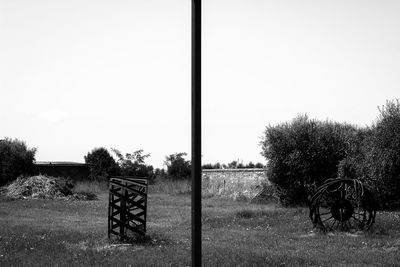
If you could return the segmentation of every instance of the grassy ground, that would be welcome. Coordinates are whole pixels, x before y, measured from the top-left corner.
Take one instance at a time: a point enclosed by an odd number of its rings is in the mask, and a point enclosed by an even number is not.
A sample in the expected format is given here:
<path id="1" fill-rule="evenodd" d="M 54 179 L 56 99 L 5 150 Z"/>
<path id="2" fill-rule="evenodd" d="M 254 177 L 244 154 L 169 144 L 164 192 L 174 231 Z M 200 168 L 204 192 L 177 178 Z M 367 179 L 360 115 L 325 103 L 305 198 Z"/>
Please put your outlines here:
<path id="1" fill-rule="evenodd" d="M 0 197 L 0 266 L 185 266 L 190 266 L 190 195 L 183 193 L 171 195 L 151 189 L 148 202 L 148 227 L 149 241 L 132 246 L 113 244 L 107 240 L 107 194 L 99 186 L 92 189 L 99 192 L 99 200 L 93 201 L 39 200 L 8 200 Z M 377 214 L 377 221 L 373 230 L 367 233 L 352 234 L 336 233 L 327 235 L 319 234 L 310 234 L 311 224 L 308 218 L 308 210 L 304 208 L 282 208 L 273 204 L 267 205 L 258 205 L 210 197 L 203 200 L 203 258 L 204 266 L 391 266 L 400 266 L 400 212 L 382 212 Z M 80 190 L 88 190 L 82 184 Z"/>

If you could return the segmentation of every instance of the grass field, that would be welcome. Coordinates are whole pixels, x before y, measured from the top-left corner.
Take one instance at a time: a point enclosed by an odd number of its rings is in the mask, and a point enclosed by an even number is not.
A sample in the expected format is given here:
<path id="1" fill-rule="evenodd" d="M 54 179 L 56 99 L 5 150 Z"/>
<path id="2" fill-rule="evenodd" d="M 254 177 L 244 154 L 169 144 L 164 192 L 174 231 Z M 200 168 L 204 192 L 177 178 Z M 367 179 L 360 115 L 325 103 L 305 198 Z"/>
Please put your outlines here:
<path id="1" fill-rule="evenodd" d="M 152 190 L 148 200 L 148 220 L 147 224 L 149 239 L 144 243 L 130 246 L 110 243 L 107 238 L 107 194 L 101 186 L 96 186 L 100 198 L 95 201 L 35 200 L 10 200 L 0 197 L 0 266 L 190 266 L 190 195 L 183 193 L 171 195 L 167 193 L 157 193 Z M 337 233 L 326 235 L 309 233 L 312 229 L 307 208 L 282 208 L 274 204 L 260 205 L 210 197 L 203 200 L 203 266 L 393 266 L 400 266 L 400 212 L 381 212 L 377 214 L 377 222 L 371 232 L 356 234 Z M 88 189 L 81 185 L 80 190 Z"/>

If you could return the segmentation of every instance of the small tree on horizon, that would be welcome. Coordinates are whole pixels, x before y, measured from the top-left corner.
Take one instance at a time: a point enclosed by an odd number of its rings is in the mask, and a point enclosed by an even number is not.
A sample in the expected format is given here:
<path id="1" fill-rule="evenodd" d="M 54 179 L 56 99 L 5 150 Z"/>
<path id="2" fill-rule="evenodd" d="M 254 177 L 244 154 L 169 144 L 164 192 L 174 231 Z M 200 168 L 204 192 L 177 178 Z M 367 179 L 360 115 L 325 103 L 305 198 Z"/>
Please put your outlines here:
<path id="1" fill-rule="evenodd" d="M 105 147 L 101 147 L 99 148 L 95 148 L 84 157 L 85 163 L 89 165 L 90 171 L 90 180 L 104 180 L 108 179 L 112 175 L 119 175 L 119 168 L 115 160 L 111 155 Z"/>
<path id="2" fill-rule="evenodd" d="M 167 167 L 167 177 L 171 179 L 189 179 L 191 175 L 191 162 L 187 160 L 184 159 L 184 156 L 187 156 L 187 153 L 182 152 L 184 153 L 175 153 L 168 156 L 166 156 L 164 163 Z"/>
<path id="3" fill-rule="evenodd" d="M 150 154 L 144 154 L 144 151 L 142 149 L 134 151 L 133 153 L 127 153 L 124 155 L 118 150 L 114 148 L 110 148 L 114 152 L 118 159 L 118 164 L 120 168 L 122 176 L 127 176 L 146 177 L 150 179 L 154 178 L 153 166 L 149 165 L 145 163 L 146 158 L 150 157 Z"/>

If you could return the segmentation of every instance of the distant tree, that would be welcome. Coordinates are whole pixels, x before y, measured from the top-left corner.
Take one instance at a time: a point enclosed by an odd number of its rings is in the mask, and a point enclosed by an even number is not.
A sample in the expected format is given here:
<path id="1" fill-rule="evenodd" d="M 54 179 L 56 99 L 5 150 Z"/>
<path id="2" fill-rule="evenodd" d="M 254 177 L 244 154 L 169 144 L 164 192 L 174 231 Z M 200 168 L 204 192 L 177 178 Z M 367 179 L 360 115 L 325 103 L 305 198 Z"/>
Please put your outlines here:
<path id="1" fill-rule="evenodd" d="M 238 169 L 242 169 L 246 168 L 246 164 L 245 166 L 241 161 L 240 163 L 238 163 L 237 167 Z"/>
<path id="2" fill-rule="evenodd" d="M 185 153 L 176 153 L 168 156 L 166 156 L 164 163 L 167 167 L 167 174 L 168 178 L 173 179 L 186 179 L 190 178 L 191 172 L 191 162 L 184 159 L 184 156 L 188 155 Z"/>
<path id="3" fill-rule="evenodd" d="M 150 179 L 154 178 L 153 166 L 149 165 L 146 165 L 145 161 L 151 154 L 144 154 L 143 149 L 135 151 L 132 153 L 126 153 L 125 156 L 118 150 L 114 148 L 110 149 L 115 153 L 118 159 L 118 164 L 120 168 L 122 176 L 127 176 L 146 177 Z"/>
<path id="4" fill-rule="evenodd" d="M 213 165 L 213 168 L 216 169 L 221 169 L 221 165 L 218 161 L 217 163 Z"/>
<path id="5" fill-rule="evenodd" d="M 214 169 L 212 164 L 208 163 L 209 164 L 204 164 L 202 167 L 202 169 Z"/>
<path id="6" fill-rule="evenodd" d="M 263 164 L 258 162 L 259 163 L 257 163 L 253 166 L 256 168 L 264 168 L 264 165 Z"/>
<path id="7" fill-rule="evenodd" d="M 231 169 L 236 169 L 238 166 L 238 162 L 237 161 L 233 161 L 229 163 L 228 163 L 227 167 Z"/>
<path id="8" fill-rule="evenodd" d="M 115 160 L 111 155 L 106 148 L 101 147 L 99 148 L 95 148 L 84 157 L 85 163 L 89 165 L 90 169 L 90 180 L 103 180 L 107 179 L 112 175 L 119 175 L 119 169 L 118 165 Z"/>
<path id="9" fill-rule="evenodd" d="M 229 165 L 217 163 L 213 164 L 209 163 L 202 166 L 203 169 L 219 169 L 236 168 L 240 169 L 249 168 L 264 168 L 264 166 L 262 163 L 258 163 L 254 164 L 253 162 L 249 162 L 248 164 L 243 164 L 242 162 L 238 163 L 237 161 L 233 161 L 228 164 Z"/>
<path id="10" fill-rule="evenodd" d="M 36 148 L 28 149 L 24 141 L 16 139 L 12 139 L 6 138 L 0 141 L 0 185 L 3 185 L 15 179 L 21 175 L 28 175 L 33 174 L 34 168 L 34 163 L 35 158 Z"/>
<path id="11" fill-rule="evenodd" d="M 204 169 L 221 169 L 221 164 L 219 163 L 214 163 L 216 164 L 207 163 L 209 164 L 205 164 L 201 167 Z"/>

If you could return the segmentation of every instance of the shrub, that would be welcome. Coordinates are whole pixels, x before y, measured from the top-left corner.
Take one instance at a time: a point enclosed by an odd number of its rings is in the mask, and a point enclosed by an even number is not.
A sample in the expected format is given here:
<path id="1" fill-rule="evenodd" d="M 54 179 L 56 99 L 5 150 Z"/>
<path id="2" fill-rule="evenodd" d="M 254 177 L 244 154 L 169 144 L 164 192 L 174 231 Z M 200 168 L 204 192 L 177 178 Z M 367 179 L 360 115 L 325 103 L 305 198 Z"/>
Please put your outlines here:
<path id="1" fill-rule="evenodd" d="M 121 175 L 125 176 L 146 177 L 148 178 L 150 183 L 155 178 L 153 166 L 145 164 L 145 160 L 151 155 L 149 154 L 143 154 L 144 150 L 138 150 L 132 153 L 126 153 L 125 156 L 118 150 L 112 147 L 112 150 L 118 158 L 118 163 L 121 173 Z"/>
<path id="2" fill-rule="evenodd" d="M 184 153 L 177 153 L 167 156 L 165 161 L 164 162 L 167 167 L 167 177 L 170 179 L 186 179 L 190 178 L 191 174 L 191 165 L 190 161 L 185 160 L 184 157 L 188 154 Z"/>
<path id="3" fill-rule="evenodd" d="M 387 101 L 386 105 L 379 109 L 380 114 L 376 122 L 369 128 L 360 134 L 358 141 L 351 153 L 340 163 L 339 175 L 353 178 L 357 177 L 367 184 L 374 193 L 378 202 L 379 208 L 387 209 L 400 207 L 400 107 L 399 100 L 394 101 Z"/>
<path id="4" fill-rule="evenodd" d="M 21 175 L 29 175 L 33 173 L 34 169 L 34 164 L 36 149 L 34 148 L 28 149 L 25 142 L 15 139 L 14 140 L 7 138 L 0 140 L 0 185 L 3 185 L 9 182 L 14 180 Z"/>
<path id="5" fill-rule="evenodd" d="M 91 180 L 106 180 L 112 175 L 119 175 L 119 169 L 117 164 L 113 157 L 110 154 L 107 149 L 101 147 L 99 148 L 95 148 L 84 157 L 85 161 L 90 167 L 90 176 L 89 176 Z"/>
<path id="6" fill-rule="evenodd" d="M 208 164 L 203 164 L 202 167 L 202 169 L 220 169 L 222 168 L 220 163 L 210 164 L 212 163 L 206 163 Z"/>
<path id="7" fill-rule="evenodd" d="M 372 144 L 367 159 L 367 164 L 372 167 L 370 171 L 372 177 L 381 188 L 379 196 L 382 202 L 382 206 L 386 208 L 400 207 L 400 133 L 400 105 L 399 100 L 395 101 L 387 101 L 386 105 L 381 107 L 378 120 L 373 127 Z"/>
<path id="8" fill-rule="evenodd" d="M 258 164 L 257 162 L 254 166 L 254 168 L 265 168 L 264 164 L 258 162 Z"/>
<path id="9" fill-rule="evenodd" d="M 347 124 L 342 124 L 329 121 L 324 121 L 310 120 L 307 115 L 299 115 L 289 123 L 284 123 L 274 126 L 268 125 L 265 131 L 265 135 L 261 143 L 262 147 L 262 155 L 267 159 L 267 176 L 272 183 L 277 187 L 280 193 L 280 199 L 283 204 L 290 205 L 299 205 L 308 203 L 308 196 L 312 194 L 318 186 L 322 184 L 328 178 L 336 177 L 339 162 L 345 158 L 351 147 L 350 144 L 357 139 L 359 129 L 354 126 Z"/>

